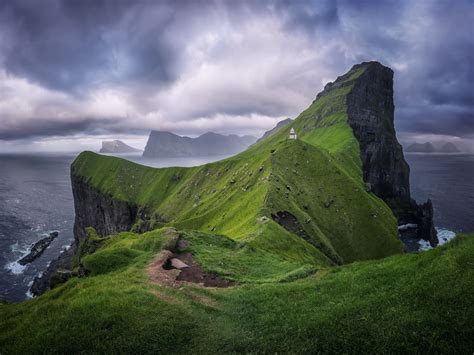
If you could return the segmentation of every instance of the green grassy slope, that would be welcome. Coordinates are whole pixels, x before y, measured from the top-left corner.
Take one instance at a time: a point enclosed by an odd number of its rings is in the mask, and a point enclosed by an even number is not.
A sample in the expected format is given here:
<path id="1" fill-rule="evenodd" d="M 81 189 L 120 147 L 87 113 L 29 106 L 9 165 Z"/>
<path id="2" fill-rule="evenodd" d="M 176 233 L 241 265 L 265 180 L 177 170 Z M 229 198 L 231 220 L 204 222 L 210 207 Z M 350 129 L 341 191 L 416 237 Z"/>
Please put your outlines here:
<path id="1" fill-rule="evenodd" d="M 424 253 L 395 256 L 379 261 L 358 262 L 345 266 L 317 269 L 303 262 L 291 263 L 272 254 L 222 236 L 190 231 L 181 232 L 190 243 L 189 249 L 205 269 L 241 281 L 241 286 L 225 289 L 202 288 L 191 285 L 177 289 L 165 288 L 149 282 L 146 267 L 155 254 L 176 236 L 168 230 L 162 229 L 143 234 L 125 233 L 110 238 L 95 253 L 82 257 L 92 274 L 84 278 L 74 278 L 40 297 L 16 305 L 0 304 L 0 353 L 158 353 L 289 352 L 293 353 L 404 352 L 442 352 L 470 353 L 474 347 L 474 264 L 474 235 L 463 235 L 441 247 Z"/>
<path id="2" fill-rule="evenodd" d="M 315 264 L 327 264 L 377 258 L 402 252 L 402 243 L 397 239 L 396 221 L 387 205 L 374 195 L 365 191 L 362 176 L 358 144 L 347 121 L 346 98 L 357 78 L 363 71 L 362 67 L 343 76 L 337 86 L 325 91 L 310 107 L 291 123 L 300 136 L 298 141 L 290 141 L 286 139 L 289 127 L 283 129 L 240 154 L 222 161 L 192 168 L 171 168 L 155 169 L 142 166 L 116 158 L 100 156 L 90 152 L 82 153 L 73 164 L 73 173 L 86 179 L 90 184 L 115 197 L 145 207 L 160 216 L 166 223 L 157 224 L 224 234 L 235 240 L 252 240 L 255 245 L 291 259 L 312 259 Z M 311 242 L 295 240 L 299 237 L 277 225 L 269 216 L 280 211 L 287 211 L 297 218 L 301 229 L 308 235 Z M 270 218 L 265 222 L 260 221 L 263 216 Z"/>

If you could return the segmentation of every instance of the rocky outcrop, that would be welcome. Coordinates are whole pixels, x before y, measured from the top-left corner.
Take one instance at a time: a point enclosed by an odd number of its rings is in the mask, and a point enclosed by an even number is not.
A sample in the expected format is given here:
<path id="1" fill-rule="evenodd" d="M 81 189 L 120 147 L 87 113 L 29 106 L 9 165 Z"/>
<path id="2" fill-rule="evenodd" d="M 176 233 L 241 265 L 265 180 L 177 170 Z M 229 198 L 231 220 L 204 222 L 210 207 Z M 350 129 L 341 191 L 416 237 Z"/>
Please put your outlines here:
<path id="1" fill-rule="evenodd" d="M 308 234 L 304 229 L 298 220 L 294 215 L 287 211 L 280 211 L 274 214 L 271 214 L 272 219 L 279 224 L 289 232 L 297 235 L 316 248 L 330 260 L 336 265 L 340 265 L 345 262 L 329 248 L 323 243 L 318 242 L 314 240 Z"/>
<path id="2" fill-rule="evenodd" d="M 86 228 L 93 227 L 96 231 L 98 235 L 102 237 L 130 230 L 137 219 L 139 207 L 128 202 L 118 200 L 94 187 L 90 184 L 82 177 L 76 175 L 72 171 L 71 178 L 73 195 L 74 199 L 75 215 L 74 233 L 76 242 L 78 244 L 87 237 Z"/>
<path id="3" fill-rule="evenodd" d="M 393 71 L 377 62 L 371 62 L 354 66 L 351 71 L 357 70 L 361 66 L 365 66 L 365 70 L 355 81 L 353 88 L 347 97 L 347 105 L 348 121 L 360 145 L 360 155 L 363 166 L 363 175 L 364 181 L 370 183 L 373 192 L 378 196 L 387 201 L 395 199 L 406 201 L 410 200 L 409 175 L 409 167 L 404 158 L 402 148 L 396 137 L 394 125 L 393 80 Z"/>
<path id="4" fill-rule="evenodd" d="M 244 136 L 230 135 L 226 136 L 211 132 L 208 132 L 196 138 L 185 137 L 179 136 L 170 132 L 156 131 L 152 131 L 147 142 L 143 155 L 146 157 L 178 157 L 209 156 L 235 154 L 245 149 L 256 141 L 256 138 L 251 136 Z"/>
<path id="5" fill-rule="evenodd" d="M 21 265 L 25 265 L 28 264 L 32 262 L 36 259 L 41 256 L 41 255 L 48 247 L 55 238 L 58 237 L 59 233 L 57 232 L 51 232 L 48 237 L 43 238 L 37 242 L 32 245 L 29 253 L 17 262 Z"/>
<path id="6" fill-rule="evenodd" d="M 349 73 L 326 86 L 323 93 L 343 85 L 354 85 L 346 99 L 348 122 L 352 129 L 355 137 L 359 143 L 360 153 L 363 169 L 363 179 L 370 187 L 371 191 L 386 202 L 392 209 L 401 224 L 414 223 L 418 225 L 418 235 L 433 245 L 437 245 L 437 239 L 432 217 L 432 206 L 430 200 L 426 204 L 418 205 L 411 199 L 409 181 L 409 167 L 404 157 L 402 148 L 397 139 L 394 126 L 393 77 L 393 71 L 377 62 L 366 62 L 354 66 Z M 352 80 L 348 80 L 352 75 L 357 76 Z"/>
<path id="7" fill-rule="evenodd" d="M 417 206 L 417 218 L 418 226 L 417 233 L 419 238 L 424 239 L 430 242 L 431 246 L 435 246 L 439 243 L 436 230 L 433 224 L 433 206 L 431 200 L 429 200 L 425 203 Z"/>
<path id="8" fill-rule="evenodd" d="M 71 178 L 73 195 L 76 217 L 75 215 L 74 233 L 75 239 L 71 246 L 68 250 L 62 252 L 58 258 L 52 261 L 46 271 L 40 276 L 35 279 L 30 291 L 34 295 L 38 295 L 43 293 L 49 289 L 73 276 L 84 276 L 83 273 L 71 272 L 72 265 L 72 261 L 81 244 L 88 238 L 86 228 L 93 227 L 99 237 L 104 237 L 133 229 L 137 232 L 142 232 L 151 229 L 150 223 L 151 215 L 147 210 L 133 204 L 116 199 L 94 187 L 82 177 L 74 174 L 73 167 L 71 173 Z M 155 222 L 161 220 L 155 215 L 152 217 Z"/>
<path id="9" fill-rule="evenodd" d="M 77 249 L 76 245 L 74 242 L 69 249 L 65 250 L 55 259 L 51 262 L 46 270 L 41 274 L 35 278 L 31 287 L 30 292 L 35 296 L 39 295 L 45 292 L 59 283 L 58 280 L 59 278 L 64 279 L 65 272 L 66 273 L 71 275 L 70 269 L 72 268 L 72 261 Z"/>

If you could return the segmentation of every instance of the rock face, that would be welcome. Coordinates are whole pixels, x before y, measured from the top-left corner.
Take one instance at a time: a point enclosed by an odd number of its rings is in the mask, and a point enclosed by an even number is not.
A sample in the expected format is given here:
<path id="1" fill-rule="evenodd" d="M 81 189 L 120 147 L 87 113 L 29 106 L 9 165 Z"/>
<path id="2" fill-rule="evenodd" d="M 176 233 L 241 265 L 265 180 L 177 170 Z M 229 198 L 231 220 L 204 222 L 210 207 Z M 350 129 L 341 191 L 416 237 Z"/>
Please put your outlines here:
<path id="1" fill-rule="evenodd" d="M 30 253 L 18 261 L 19 265 L 24 265 L 28 264 L 32 262 L 36 259 L 41 256 L 41 255 L 48 247 L 55 238 L 59 235 L 58 232 L 51 232 L 48 237 L 43 238 L 37 242 L 32 245 L 31 248 Z"/>
<path id="2" fill-rule="evenodd" d="M 119 140 L 114 140 L 112 141 L 103 141 L 102 144 L 102 148 L 100 149 L 100 153 L 114 153 L 118 154 L 123 153 L 128 153 L 139 152 L 142 150 L 136 149 L 130 146 Z"/>
<path id="3" fill-rule="evenodd" d="M 179 136 L 170 132 L 152 131 L 147 142 L 143 155 L 146 157 L 182 157 L 205 156 L 221 155 L 234 154 L 244 150 L 256 141 L 256 138 L 251 136 L 243 136 L 231 135 L 227 136 L 218 134 L 211 132 L 206 133 L 196 138 L 192 138 Z"/>
<path id="4" fill-rule="evenodd" d="M 62 252 L 57 258 L 53 260 L 45 271 L 39 276 L 35 278 L 31 287 L 30 290 L 31 293 L 36 296 L 41 294 L 58 284 L 58 278 L 64 279 L 64 275 L 70 273 L 70 271 L 66 271 L 71 268 L 72 260 L 76 252 L 77 248 L 74 242 L 73 245 L 68 249 Z"/>
<path id="5" fill-rule="evenodd" d="M 105 236 L 130 230 L 137 219 L 138 213 L 138 208 L 126 202 L 115 199 L 110 196 L 106 195 L 90 185 L 83 178 L 76 176 L 72 171 L 71 177 L 75 211 L 76 211 L 74 229 L 74 234 L 77 245 L 88 236 L 84 228 L 91 227 L 95 228 L 99 236 Z"/>
<path id="6" fill-rule="evenodd" d="M 273 128 L 265 132 L 262 137 L 257 140 L 257 142 L 259 142 L 263 140 L 272 135 L 282 128 L 286 126 L 292 122 L 292 120 L 291 118 L 287 118 L 277 123 L 277 125 Z"/>
<path id="7" fill-rule="evenodd" d="M 437 245 L 437 238 L 432 219 L 433 215 L 431 202 L 419 205 L 411 198 L 409 182 L 409 167 L 404 158 L 402 147 L 397 140 L 394 125 L 393 80 L 393 71 L 377 62 L 369 62 L 355 65 L 347 75 L 352 75 L 360 69 L 365 69 L 355 80 L 353 88 L 347 96 L 347 108 L 348 122 L 351 127 L 360 147 L 360 156 L 363 167 L 363 178 L 365 182 L 370 184 L 371 191 L 386 202 L 392 209 L 401 224 L 414 223 L 418 224 L 418 235 L 433 245 Z M 328 84 L 322 94 L 328 90 L 338 86 L 338 82 L 345 82 L 346 77 L 340 77 L 333 83 Z"/>
<path id="8" fill-rule="evenodd" d="M 363 176 L 365 181 L 371 184 L 372 190 L 375 194 L 385 200 L 398 199 L 407 201 L 410 197 L 409 180 L 409 167 L 404 158 L 402 148 L 396 137 L 394 126 L 393 79 L 393 71 L 377 62 L 371 62 L 356 81 L 352 90 L 347 97 L 348 121 L 360 146 L 360 154 L 363 165 Z M 359 66 L 354 66 L 351 70 L 357 70 Z"/>

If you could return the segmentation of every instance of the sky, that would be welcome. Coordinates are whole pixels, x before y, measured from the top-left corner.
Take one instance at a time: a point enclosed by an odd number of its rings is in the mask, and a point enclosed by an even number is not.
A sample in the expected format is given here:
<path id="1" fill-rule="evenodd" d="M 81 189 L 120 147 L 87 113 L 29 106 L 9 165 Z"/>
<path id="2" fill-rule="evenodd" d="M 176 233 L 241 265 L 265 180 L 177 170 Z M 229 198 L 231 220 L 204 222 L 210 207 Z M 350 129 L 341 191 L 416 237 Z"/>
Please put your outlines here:
<path id="1" fill-rule="evenodd" d="M 149 130 L 167 130 L 182 135 L 194 136 L 207 132 L 260 135 L 286 117 L 294 118 L 311 103 L 326 83 L 345 73 L 356 63 L 375 59 L 395 71 L 395 125 L 401 142 L 448 140 L 458 142 L 474 149 L 474 0 L 407 0 L 385 1 L 360 0 L 296 1 L 285 0 L 238 1 L 52 0 L 1 0 L 0 5 L 0 151 L 32 150 L 36 151 L 98 149 L 102 140 L 117 138 L 143 149 Z"/>

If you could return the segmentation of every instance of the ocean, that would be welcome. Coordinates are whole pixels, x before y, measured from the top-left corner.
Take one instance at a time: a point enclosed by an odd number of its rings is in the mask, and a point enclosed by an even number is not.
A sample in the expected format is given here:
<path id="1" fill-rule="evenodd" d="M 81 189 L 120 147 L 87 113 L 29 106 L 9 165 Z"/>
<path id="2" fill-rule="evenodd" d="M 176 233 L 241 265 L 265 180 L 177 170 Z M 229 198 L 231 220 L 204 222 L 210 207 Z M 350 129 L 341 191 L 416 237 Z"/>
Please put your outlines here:
<path id="1" fill-rule="evenodd" d="M 11 301 L 20 301 L 30 297 L 28 291 L 33 279 L 47 267 L 50 261 L 59 255 L 62 249 L 67 248 L 73 240 L 74 208 L 68 169 L 76 154 L 0 154 L 0 299 Z M 442 233 L 470 231 L 474 231 L 474 155 L 436 155 L 408 154 L 406 157 L 411 167 L 411 184 L 412 194 L 418 202 L 431 198 L 434 204 L 435 216 L 435 223 Z M 195 166 L 226 158 L 219 157 L 150 159 L 134 154 L 120 156 L 145 165 L 156 167 L 177 166 Z M 17 261 L 26 254 L 31 244 L 46 236 L 53 231 L 58 231 L 59 235 L 39 258 L 26 266 L 19 265 Z"/>

